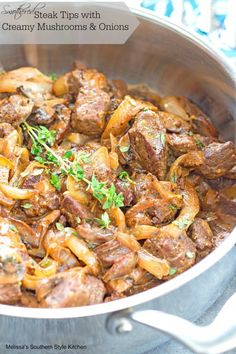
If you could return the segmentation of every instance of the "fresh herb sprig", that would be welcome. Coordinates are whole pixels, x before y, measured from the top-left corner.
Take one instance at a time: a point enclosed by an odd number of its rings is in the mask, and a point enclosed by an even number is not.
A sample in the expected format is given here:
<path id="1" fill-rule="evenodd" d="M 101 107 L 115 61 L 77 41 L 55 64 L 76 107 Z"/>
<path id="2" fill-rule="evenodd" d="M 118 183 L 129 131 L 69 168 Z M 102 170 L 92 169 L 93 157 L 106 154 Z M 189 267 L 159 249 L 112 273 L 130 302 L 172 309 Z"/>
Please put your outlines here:
<path id="1" fill-rule="evenodd" d="M 99 218 L 95 218 L 94 220 L 98 223 L 101 228 L 108 228 L 111 221 L 107 212 L 104 212 L 101 216 L 100 220 Z"/>
<path id="2" fill-rule="evenodd" d="M 59 174 L 68 175 L 72 176 L 77 181 L 84 181 L 87 185 L 87 190 L 91 190 L 93 197 L 97 199 L 101 203 L 104 210 L 113 207 L 120 207 L 124 206 L 124 197 L 122 193 L 117 194 L 113 182 L 108 188 L 105 182 L 101 182 L 93 175 L 90 181 L 88 180 L 82 167 L 76 159 L 72 163 L 69 159 L 72 155 L 71 151 L 66 152 L 63 157 L 58 156 L 51 148 L 55 142 L 55 137 L 56 133 L 54 131 L 50 131 L 45 127 L 41 126 L 37 127 L 30 126 L 27 122 L 23 122 L 23 128 L 26 129 L 33 142 L 32 153 L 37 156 L 34 159 L 43 164 L 47 164 L 50 163 L 61 167 L 60 173 L 50 173 L 50 183 L 59 191 L 61 186 Z M 79 155 L 79 161 L 86 163 L 91 162 L 89 154 L 84 153 Z M 45 157 L 40 156 L 43 152 L 43 147 L 46 152 Z"/>

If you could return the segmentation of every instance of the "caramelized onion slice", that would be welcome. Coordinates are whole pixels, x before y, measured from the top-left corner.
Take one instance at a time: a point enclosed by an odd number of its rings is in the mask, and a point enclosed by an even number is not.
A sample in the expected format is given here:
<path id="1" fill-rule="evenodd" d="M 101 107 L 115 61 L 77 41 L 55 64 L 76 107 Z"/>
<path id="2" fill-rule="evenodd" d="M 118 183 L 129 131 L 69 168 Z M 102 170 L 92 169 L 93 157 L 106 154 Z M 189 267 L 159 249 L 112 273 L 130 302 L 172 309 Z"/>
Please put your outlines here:
<path id="1" fill-rule="evenodd" d="M 138 256 L 138 265 L 142 268 L 146 270 L 150 273 L 152 274 L 159 279 L 162 279 L 163 277 L 168 275 L 169 273 L 170 266 L 168 265 L 167 261 L 154 256 L 150 253 L 144 249 L 141 249 L 137 252 Z"/>
<path id="2" fill-rule="evenodd" d="M 15 93 L 19 87 L 23 87 L 25 90 L 29 90 L 33 92 L 40 93 L 44 93 L 48 91 L 51 91 L 52 87 L 52 80 L 48 77 L 41 73 L 38 69 L 30 67 L 23 67 L 21 68 L 7 72 L 0 76 L 0 92 L 4 92 Z"/>
<path id="3" fill-rule="evenodd" d="M 137 241 L 138 240 L 145 239 L 153 237 L 158 230 L 158 228 L 154 226 L 146 225 L 137 225 L 133 227 L 131 231 L 132 235 L 134 235 Z"/>
<path id="4" fill-rule="evenodd" d="M 94 275 L 97 276 L 101 270 L 101 267 L 95 253 L 89 249 L 86 243 L 82 240 L 76 237 L 76 236 L 71 235 L 65 239 L 65 244 L 76 256 L 80 260 L 86 264 L 91 270 Z"/>
<path id="5" fill-rule="evenodd" d="M 191 151 L 191 152 L 184 154 L 177 158 L 171 166 L 168 174 L 168 178 L 171 182 L 175 182 L 177 181 L 179 177 L 183 175 L 183 167 L 190 168 L 196 167 L 202 165 L 204 162 L 204 156 L 202 152 L 203 151 Z"/>
<path id="6" fill-rule="evenodd" d="M 0 190 L 6 197 L 18 200 L 30 199 L 31 198 L 35 195 L 39 193 L 38 192 L 37 190 L 29 189 L 23 189 L 15 187 L 2 183 L 0 183 Z"/>
<path id="7" fill-rule="evenodd" d="M 118 136 L 124 132 L 127 127 L 128 122 L 137 115 L 138 112 L 145 108 L 155 111 L 157 111 L 157 108 L 153 105 L 151 103 L 133 99 L 129 96 L 125 96 L 125 98 L 114 112 L 111 117 L 103 133 L 102 138 L 103 139 L 109 139 L 111 133 L 114 136 Z"/>
<path id="8" fill-rule="evenodd" d="M 183 207 L 179 215 L 171 224 L 164 226 L 160 228 L 161 233 L 169 233 L 167 234 L 173 237 L 178 237 L 179 234 L 183 232 L 183 230 L 187 230 L 189 227 L 193 222 L 200 209 L 199 200 L 198 195 L 193 186 L 185 180 L 184 183 L 182 191 L 183 203 Z"/>
<path id="9" fill-rule="evenodd" d="M 163 97 L 160 101 L 160 105 L 163 110 L 170 113 L 175 114 L 178 116 L 179 116 L 186 120 L 190 120 L 190 118 L 186 112 L 180 104 L 176 97 L 172 96 L 165 96 L 167 97 Z"/>
<path id="10" fill-rule="evenodd" d="M 122 232 L 117 232 L 116 235 L 117 240 L 124 246 L 128 248 L 133 251 L 137 251 L 141 249 L 141 246 L 134 236 L 130 234 Z"/>
<path id="11" fill-rule="evenodd" d="M 108 211 L 110 218 L 114 220 L 115 224 L 118 228 L 119 231 L 125 231 L 126 227 L 125 215 L 124 215 L 123 211 L 119 208 L 110 208 Z"/>
<path id="12" fill-rule="evenodd" d="M 5 157 L 1 155 L 0 156 L 0 166 L 6 167 L 10 169 L 12 169 L 14 166 L 13 162 L 8 159 Z"/>

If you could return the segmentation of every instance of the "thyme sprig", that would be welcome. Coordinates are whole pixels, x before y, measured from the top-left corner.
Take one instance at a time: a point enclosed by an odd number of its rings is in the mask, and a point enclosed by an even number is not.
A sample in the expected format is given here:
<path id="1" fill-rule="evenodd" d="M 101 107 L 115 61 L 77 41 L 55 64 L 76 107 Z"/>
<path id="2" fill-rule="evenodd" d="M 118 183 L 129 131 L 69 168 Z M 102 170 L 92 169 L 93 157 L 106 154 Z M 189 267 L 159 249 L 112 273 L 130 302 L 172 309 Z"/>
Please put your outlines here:
<path id="1" fill-rule="evenodd" d="M 42 126 L 34 127 L 25 122 L 21 125 L 28 133 L 33 143 L 31 151 L 37 161 L 43 164 L 52 164 L 60 167 L 60 172 L 56 173 L 54 172 L 50 172 L 50 183 L 59 191 L 61 186 L 59 174 L 72 176 L 77 181 L 84 181 L 87 185 L 87 190 L 91 190 L 93 197 L 97 199 L 101 203 L 104 210 L 113 207 L 120 207 L 124 206 L 124 197 L 122 193 L 117 194 L 113 183 L 108 187 L 105 182 L 98 181 L 94 174 L 91 179 L 92 180 L 87 179 L 84 170 L 76 158 L 72 163 L 69 159 L 73 156 L 70 150 L 61 157 L 55 153 L 51 147 L 54 145 L 56 132 L 48 130 L 46 127 Z M 84 163 L 89 163 L 91 162 L 89 154 L 80 154 L 79 159 Z M 46 152 L 43 157 L 40 155 Z M 44 152 L 42 148 L 44 148 Z"/>

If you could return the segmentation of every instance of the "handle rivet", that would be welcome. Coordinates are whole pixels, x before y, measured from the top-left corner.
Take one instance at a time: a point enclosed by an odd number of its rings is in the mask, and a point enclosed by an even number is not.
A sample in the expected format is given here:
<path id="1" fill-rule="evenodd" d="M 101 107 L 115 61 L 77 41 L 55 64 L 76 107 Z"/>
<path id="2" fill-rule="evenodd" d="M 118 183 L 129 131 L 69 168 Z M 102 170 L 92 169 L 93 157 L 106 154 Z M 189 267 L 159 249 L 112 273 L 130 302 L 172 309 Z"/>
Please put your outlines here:
<path id="1" fill-rule="evenodd" d="M 131 323 L 126 319 L 121 319 L 119 324 L 116 328 L 116 332 L 120 334 L 131 332 L 133 329 L 133 327 Z"/>

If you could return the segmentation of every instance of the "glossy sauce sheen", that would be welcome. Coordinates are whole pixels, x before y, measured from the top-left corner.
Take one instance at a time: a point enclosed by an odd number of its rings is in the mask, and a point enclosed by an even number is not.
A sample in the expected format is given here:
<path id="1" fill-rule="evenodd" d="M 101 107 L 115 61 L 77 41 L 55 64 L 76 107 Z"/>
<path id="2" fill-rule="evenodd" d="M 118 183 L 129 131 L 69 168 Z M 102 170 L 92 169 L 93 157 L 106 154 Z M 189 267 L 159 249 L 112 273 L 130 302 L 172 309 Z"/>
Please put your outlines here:
<path id="1" fill-rule="evenodd" d="M 128 296 L 158 285 L 182 273 L 207 255 L 225 239 L 235 225 L 236 211 L 235 179 L 236 153 L 234 143 L 220 140 L 210 118 L 186 97 L 161 97 L 145 85 L 128 85 L 120 80 L 110 80 L 102 73 L 76 62 L 72 70 L 59 77 L 55 74 L 48 76 L 33 68 L 21 68 L 1 74 L 0 79 L 0 303 L 34 307 L 62 307 L 81 306 L 110 301 Z"/>

